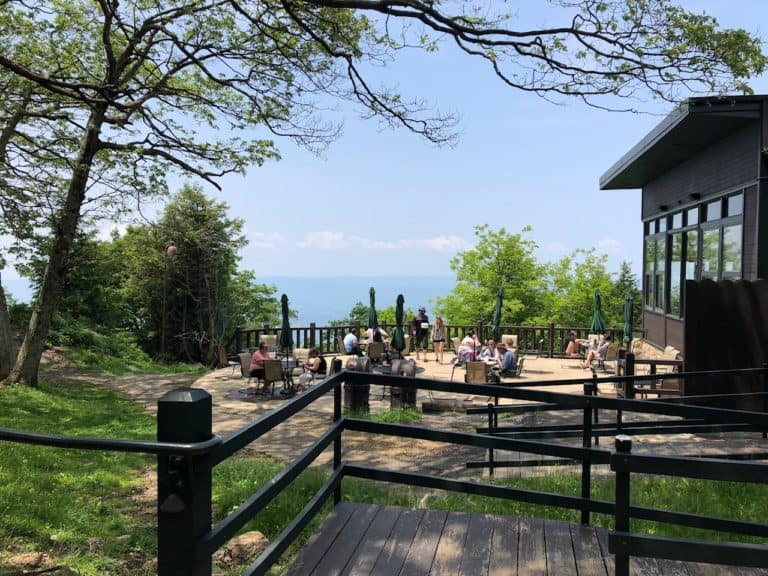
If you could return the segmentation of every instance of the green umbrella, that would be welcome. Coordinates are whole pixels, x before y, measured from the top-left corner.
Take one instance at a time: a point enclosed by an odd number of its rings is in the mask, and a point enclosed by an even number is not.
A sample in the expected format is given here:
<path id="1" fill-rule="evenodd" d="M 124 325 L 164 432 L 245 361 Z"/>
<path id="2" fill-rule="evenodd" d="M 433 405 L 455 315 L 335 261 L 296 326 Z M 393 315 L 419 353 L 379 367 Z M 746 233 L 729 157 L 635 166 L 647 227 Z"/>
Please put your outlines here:
<path id="1" fill-rule="evenodd" d="M 405 347 L 405 342 L 403 326 L 404 308 L 404 298 L 402 294 L 398 294 L 396 302 L 396 308 L 395 312 L 396 326 L 390 345 L 400 353 Z"/>
<path id="2" fill-rule="evenodd" d="M 601 293 L 599 289 L 595 290 L 594 303 L 594 311 L 591 325 L 590 326 L 590 332 L 597 334 L 605 331 L 605 323 L 601 311 Z"/>
<path id="3" fill-rule="evenodd" d="M 491 327 L 493 339 L 497 342 L 501 341 L 500 340 L 500 326 L 502 309 L 503 297 L 503 288 L 500 288 L 497 293 L 496 299 L 496 303 L 491 323 Z"/>
<path id="4" fill-rule="evenodd" d="M 624 331 L 623 342 L 628 349 L 632 341 L 633 322 L 633 314 L 634 298 L 632 292 L 628 292 L 625 297 L 624 316 L 624 322 L 623 333 Z"/>
<path id="5" fill-rule="evenodd" d="M 282 294 L 281 299 L 282 325 L 279 341 L 279 347 L 285 354 L 289 354 L 292 349 L 294 344 L 293 342 L 289 318 L 288 298 L 286 294 Z"/>
<path id="6" fill-rule="evenodd" d="M 369 291 L 370 300 L 368 322 L 368 328 L 372 329 L 372 338 L 375 334 L 378 329 L 378 324 L 377 315 L 375 307 L 375 291 L 372 286 Z"/>

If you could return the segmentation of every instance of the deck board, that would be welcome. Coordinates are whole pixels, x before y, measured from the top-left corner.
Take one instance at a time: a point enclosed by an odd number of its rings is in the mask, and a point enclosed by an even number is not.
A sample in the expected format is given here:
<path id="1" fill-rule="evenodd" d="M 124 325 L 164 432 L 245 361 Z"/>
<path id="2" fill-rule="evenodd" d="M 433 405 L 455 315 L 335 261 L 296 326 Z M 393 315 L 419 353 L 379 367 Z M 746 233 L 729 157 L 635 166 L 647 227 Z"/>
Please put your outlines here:
<path id="1" fill-rule="evenodd" d="M 341 503 L 332 510 L 316 533 L 305 544 L 286 573 L 291 575 L 400 576 L 456 575 L 523 576 L 609 576 L 614 573 L 614 560 L 608 551 L 608 533 L 605 529 L 546 520 L 345 503 Z M 751 576 L 766 575 L 766 570 L 677 562 L 660 559 L 631 557 L 629 573 L 633 576 Z"/>

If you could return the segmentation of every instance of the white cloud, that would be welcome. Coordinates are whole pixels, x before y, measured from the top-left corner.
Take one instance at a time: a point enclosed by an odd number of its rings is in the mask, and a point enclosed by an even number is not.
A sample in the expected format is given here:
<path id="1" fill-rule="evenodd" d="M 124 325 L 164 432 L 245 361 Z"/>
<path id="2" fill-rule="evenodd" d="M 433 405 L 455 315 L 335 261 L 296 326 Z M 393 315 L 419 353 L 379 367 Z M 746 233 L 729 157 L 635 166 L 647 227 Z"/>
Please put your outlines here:
<path id="1" fill-rule="evenodd" d="M 448 236 L 438 236 L 436 237 L 423 239 L 423 242 L 426 246 L 435 251 L 442 252 L 465 250 L 471 248 L 472 244 L 460 237 L 453 235 Z"/>
<path id="2" fill-rule="evenodd" d="M 304 240 L 297 243 L 297 246 L 301 248 L 313 248 L 323 250 L 328 250 L 335 251 L 348 249 L 352 243 L 350 238 L 342 232 L 330 230 L 314 232 L 305 236 Z"/>
<path id="3" fill-rule="evenodd" d="M 272 249 L 277 247 L 285 241 L 284 237 L 277 233 L 254 232 L 246 234 L 248 240 L 249 246 L 265 249 Z"/>
<path id="4" fill-rule="evenodd" d="M 607 253 L 615 254 L 619 254 L 623 252 L 621 242 L 615 239 L 611 238 L 603 238 L 598 241 L 597 246 L 599 249 Z"/>

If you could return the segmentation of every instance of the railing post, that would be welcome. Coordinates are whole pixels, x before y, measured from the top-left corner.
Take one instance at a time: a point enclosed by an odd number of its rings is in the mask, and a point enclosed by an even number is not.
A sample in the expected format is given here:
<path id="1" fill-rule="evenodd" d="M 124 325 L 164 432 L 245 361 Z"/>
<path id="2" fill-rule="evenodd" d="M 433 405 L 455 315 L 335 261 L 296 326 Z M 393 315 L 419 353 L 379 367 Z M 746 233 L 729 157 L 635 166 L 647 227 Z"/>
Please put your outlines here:
<path id="1" fill-rule="evenodd" d="M 583 412 L 583 424 L 582 447 L 586 449 L 591 449 L 592 423 L 592 408 L 590 398 L 592 394 L 593 382 L 585 382 L 583 386 L 585 401 Z M 582 472 L 581 495 L 583 499 L 589 500 L 591 493 L 591 454 L 587 453 L 582 461 Z M 590 511 L 585 508 L 581 508 L 581 523 L 584 525 L 589 525 L 590 515 Z"/>
<path id="2" fill-rule="evenodd" d="M 488 430 L 489 435 L 494 436 L 496 425 L 496 414 L 495 405 L 492 401 L 487 403 L 488 411 Z M 489 475 L 490 477 L 494 476 L 494 451 L 493 447 L 489 447 L 488 452 Z"/>
<path id="3" fill-rule="evenodd" d="M 614 528 L 616 532 L 629 532 L 630 528 L 630 518 L 629 514 L 630 500 L 630 472 L 626 469 L 616 471 L 615 488 L 615 524 Z M 615 447 L 616 453 L 615 457 L 620 457 L 631 453 L 632 441 L 631 436 L 625 435 L 617 435 L 615 438 Z M 615 576 L 629 576 L 629 555 L 625 553 L 620 555 L 615 555 Z"/>
<path id="4" fill-rule="evenodd" d="M 341 380 L 338 380 L 334 388 L 333 407 L 333 419 L 336 424 L 342 417 L 342 389 Z M 341 434 L 334 439 L 333 452 L 333 470 L 336 471 L 341 465 L 342 448 L 341 439 Z M 334 504 L 340 504 L 342 496 L 341 484 L 339 484 L 334 492 Z"/>
<path id="5" fill-rule="evenodd" d="M 316 336 L 315 332 L 316 330 L 316 326 L 315 322 L 311 322 L 309 328 L 310 333 L 309 338 L 309 348 L 317 347 L 316 346 Z"/>
<path id="6" fill-rule="evenodd" d="M 210 555 L 203 558 L 197 556 L 197 542 L 211 530 L 212 511 L 211 506 L 212 476 L 209 455 L 187 456 L 161 454 L 157 456 L 158 548 L 158 576 L 210 576 L 212 572 L 212 561 Z M 209 440 L 212 435 L 212 398 L 205 390 L 189 388 L 172 390 L 157 401 L 157 441 L 162 442 L 193 443 Z"/>
<path id="7" fill-rule="evenodd" d="M 764 414 L 768 414 L 768 372 L 764 372 L 762 376 L 763 384 L 763 410 Z M 764 439 L 768 438 L 768 430 L 763 429 L 762 436 Z M 763 363 L 764 370 L 768 370 L 768 363 Z"/>
<path id="8" fill-rule="evenodd" d="M 625 376 L 631 376 L 635 374 L 635 356 L 633 352 L 628 352 L 625 361 Z M 628 399 L 635 399 L 634 379 L 630 379 L 624 383 L 624 397 Z"/>
<path id="9" fill-rule="evenodd" d="M 243 328 L 239 326 L 235 330 L 235 345 L 236 349 L 235 352 L 239 354 L 243 350 L 242 345 L 242 336 Z"/>
<path id="10" fill-rule="evenodd" d="M 555 328 L 554 323 L 550 323 L 548 329 L 548 343 L 549 353 L 548 357 L 552 358 L 554 355 Z"/>
<path id="11" fill-rule="evenodd" d="M 591 395 L 595 397 L 599 396 L 598 395 L 598 389 L 597 374 L 593 370 L 592 377 L 592 384 Z M 593 421 L 596 426 L 598 423 L 598 409 L 596 405 L 593 408 Z M 599 447 L 599 435 L 595 434 L 595 445 Z"/>

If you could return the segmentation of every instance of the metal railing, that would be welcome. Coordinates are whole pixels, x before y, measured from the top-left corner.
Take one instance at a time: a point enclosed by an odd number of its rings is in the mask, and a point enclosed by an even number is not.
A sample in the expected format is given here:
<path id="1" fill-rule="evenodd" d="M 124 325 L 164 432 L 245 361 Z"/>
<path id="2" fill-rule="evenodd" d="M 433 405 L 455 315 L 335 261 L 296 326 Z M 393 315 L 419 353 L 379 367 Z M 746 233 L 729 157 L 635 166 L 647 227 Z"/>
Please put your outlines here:
<path id="1" fill-rule="evenodd" d="M 716 458 L 678 458 L 632 455 L 626 436 L 619 433 L 615 451 L 600 447 L 590 439 L 600 435 L 593 422 L 595 411 L 636 412 L 699 420 L 711 425 L 738 425 L 743 429 L 768 430 L 768 414 L 671 402 L 594 396 L 595 386 L 620 380 L 616 378 L 586 378 L 584 396 L 518 386 L 465 384 L 358 372 L 341 371 L 225 438 L 211 434 L 212 399 L 203 389 L 174 389 L 158 401 L 158 442 L 63 437 L 0 429 L 0 440 L 72 448 L 142 452 L 158 455 L 158 575 L 211 576 L 212 555 L 317 459 L 326 448 L 333 446 L 332 470 L 329 477 L 263 553 L 245 570 L 244 574 L 265 574 L 330 498 L 339 503 L 345 476 L 504 498 L 580 511 L 583 524 L 589 523 L 591 512 L 615 516 L 615 529 L 609 536 L 611 550 L 616 556 L 616 574 L 627 574 L 629 556 L 644 556 L 749 566 L 768 566 L 768 545 L 651 537 L 631 532 L 632 518 L 768 538 L 768 524 L 721 518 L 631 505 L 629 491 L 632 474 L 667 474 L 692 478 L 768 483 L 768 464 Z M 440 430 L 414 425 L 388 424 L 346 417 L 342 411 L 342 384 L 351 386 L 372 384 L 522 400 L 544 406 L 583 411 L 583 441 L 580 447 L 535 439 Z M 510 450 L 582 463 L 582 488 L 580 497 L 352 464 L 343 461 L 343 434 L 345 430 L 478 447 L 484 450 Z M 328 393 L 333 393 L 333 418 L 326 431 L 292 462 L 214 527 L 211 520 L 212 469 Z M 616 475 L 616 496 L 612 502 L 591 497 L 591 467 L 606 466 Z M 732 371 L 765 379 L 768 369 Z M 680 373 L 674 378 L 718 377 L 709 373 Z M 530 382 L 529 386 L 547 386 L 550 382 Z M 621 420 L 618 416 L 615 431 L 621 431 Z"/>

